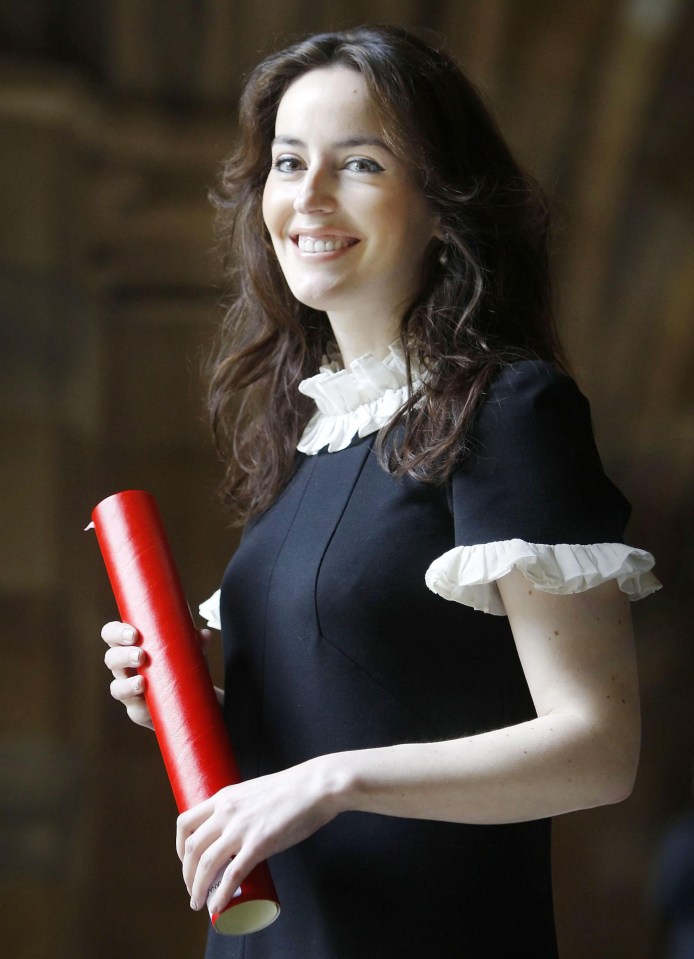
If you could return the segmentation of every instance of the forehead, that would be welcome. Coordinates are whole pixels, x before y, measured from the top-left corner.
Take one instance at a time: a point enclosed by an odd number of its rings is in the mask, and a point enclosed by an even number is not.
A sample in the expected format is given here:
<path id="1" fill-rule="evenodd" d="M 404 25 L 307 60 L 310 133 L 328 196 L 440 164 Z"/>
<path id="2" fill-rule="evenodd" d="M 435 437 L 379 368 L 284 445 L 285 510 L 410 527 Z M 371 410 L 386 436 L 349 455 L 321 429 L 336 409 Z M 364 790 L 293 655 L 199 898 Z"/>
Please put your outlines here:
<path id="1" fill-rule="evenodd" d="M 312 70 L 300 76 L 290 84 L 279 103 L 276 120 L 276 134 L 287 133 L 289 129 L 299 127 L 320 130 L 327 124 L 331 126 L 357 125 L 362 128 L 362 132 L 380 132 L 382 124 L 363 77 L 358 71 L 338 64 Z"/>

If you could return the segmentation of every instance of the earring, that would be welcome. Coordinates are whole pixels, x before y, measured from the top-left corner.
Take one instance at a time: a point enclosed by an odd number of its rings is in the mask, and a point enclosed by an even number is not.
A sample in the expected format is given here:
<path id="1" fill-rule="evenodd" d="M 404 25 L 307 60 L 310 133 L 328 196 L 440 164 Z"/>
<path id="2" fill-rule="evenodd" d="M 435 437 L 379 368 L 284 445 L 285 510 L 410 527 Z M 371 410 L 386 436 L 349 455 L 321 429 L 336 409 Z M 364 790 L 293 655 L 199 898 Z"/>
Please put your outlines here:
<path id="1" fill-rule="evenodd" d="M 443 245 L 439 254 L 438 259 L 439 263 L 443 266 L 446 266 L 448 263 L 448 248 L 444 239 Z"/>

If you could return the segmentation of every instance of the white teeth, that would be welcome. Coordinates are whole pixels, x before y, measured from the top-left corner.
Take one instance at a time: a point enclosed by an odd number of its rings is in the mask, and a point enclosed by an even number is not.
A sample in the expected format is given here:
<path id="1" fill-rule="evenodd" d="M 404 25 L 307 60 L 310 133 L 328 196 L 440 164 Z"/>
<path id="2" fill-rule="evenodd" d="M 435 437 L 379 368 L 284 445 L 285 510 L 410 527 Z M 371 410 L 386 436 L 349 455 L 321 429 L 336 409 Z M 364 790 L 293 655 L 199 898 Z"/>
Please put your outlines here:
<path id="1" fill-rule="evenodd" d="M 311 237 L 300 235 L 298 238 L 298 244 L 300 251 L 308 253 L 320 253 L 337 251 L 351 245 L 351 241 L 347 239 L 334 238 L 330 239 L 315 239 Z"/>

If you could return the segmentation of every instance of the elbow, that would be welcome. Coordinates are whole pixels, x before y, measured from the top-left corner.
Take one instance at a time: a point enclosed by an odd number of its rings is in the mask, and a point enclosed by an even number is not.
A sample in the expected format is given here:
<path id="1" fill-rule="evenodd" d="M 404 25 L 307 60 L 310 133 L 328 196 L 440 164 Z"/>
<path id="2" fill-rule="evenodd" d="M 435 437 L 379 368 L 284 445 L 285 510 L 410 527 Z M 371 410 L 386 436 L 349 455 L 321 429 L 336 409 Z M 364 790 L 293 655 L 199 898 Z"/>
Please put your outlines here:
<path id="1" fill-rule="evenodd" d="M 584 785 L 583 801 L 579 801 L 574 808 L 582 808 L 586 809 L 621 803 L 630 797 L 633 791 L 636 777 L 636 764 L 625 762 L 619 765 L 593 767 L 591 773 L 587 775 Z"/>
<path id="2" fill-rule="evenodd" d="M 613 786 L 613 794 L 610 801 L 613 803 L 619 803 L 629 798 L 634 790 L 638 768 L 640 752 L 639 744 L 638 742 L 623 760 L 618 775 L 615 776 L 615 782 Z"/>
<path id="3" fill-rule="evenodd" d="M 620 803 L 628 799 L 634 790 L 640 755 L 640 726 L 637 724 L 635 729 L 630 730 L 622 736 L 615 736 L 614 732 L 607 734 L 600 749 L 601 759 L 598 765 L 596 800 L 595 805 L 607 805 Z"/>
<path id="4" fill-rule="evenodd" d="M 604 805 L 616 804 L 624 801 L 629 798 L 633 791 L 636 777 L 637 764 L 634 764 L 633 768 L 627 768 L 613 773 L 608 782 L 604 783 L 602 802 L 599 804 Z"/>
<path id="5" fill-rule="evenodd" d="M 574 729 L 573 743 L 569 753 L 572 773 L 570 781 L 575 786 L 573 809 L 585 809 L 620 803 L 629 798 L 634 789 L 639 762 L 641 733 L 639 711 L 634 709 L 630 715 L 587 717 L 581 717 Z"/>

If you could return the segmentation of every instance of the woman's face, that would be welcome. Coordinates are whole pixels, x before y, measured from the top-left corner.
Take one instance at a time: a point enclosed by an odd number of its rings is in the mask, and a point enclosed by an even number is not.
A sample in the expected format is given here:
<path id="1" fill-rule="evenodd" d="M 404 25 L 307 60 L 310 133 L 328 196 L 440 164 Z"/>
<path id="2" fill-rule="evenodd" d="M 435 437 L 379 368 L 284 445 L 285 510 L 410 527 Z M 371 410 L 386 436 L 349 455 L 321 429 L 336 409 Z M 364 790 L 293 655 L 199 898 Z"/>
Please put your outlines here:
<path id="1" fill-rule="evenodd" d="M 300 302 L 333 315 L 359 315 L 389 327 L 389 336 L 395 333 L 400 316 L 421 288 L 424 254 L 436 230 L 436 222 L 423 195 L 404 166 L 384 144 L 382 124 L 360 73 L 339 65 L 308 71 L 290 85 L 279 104 L 272 153 L 272 167 L 264 187 L 263 216 L 281 267 L 291 291 Z"/>

